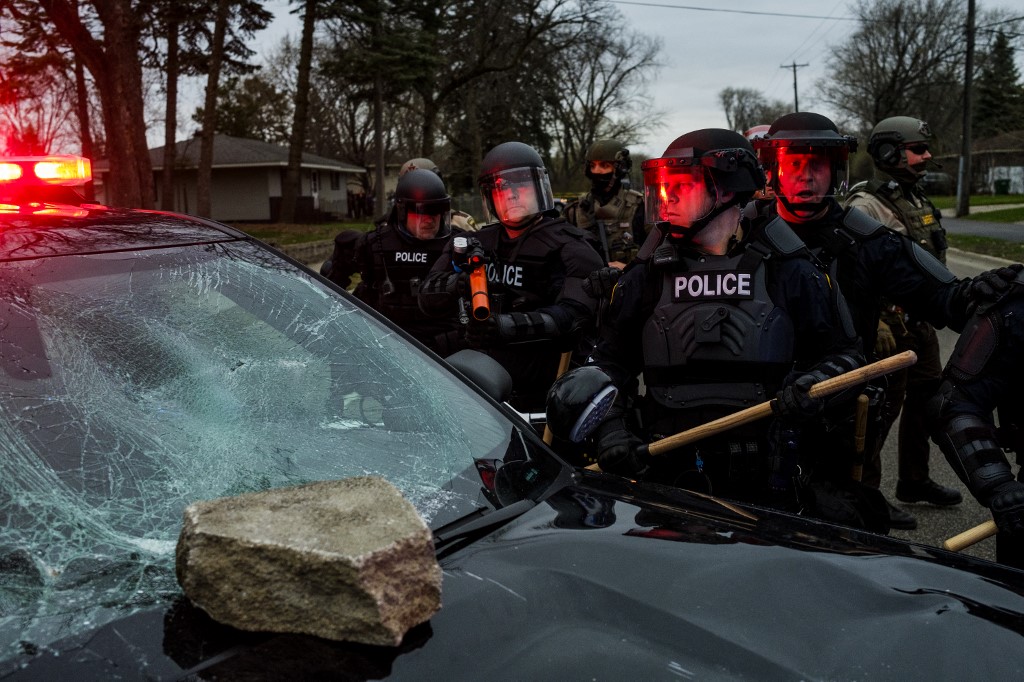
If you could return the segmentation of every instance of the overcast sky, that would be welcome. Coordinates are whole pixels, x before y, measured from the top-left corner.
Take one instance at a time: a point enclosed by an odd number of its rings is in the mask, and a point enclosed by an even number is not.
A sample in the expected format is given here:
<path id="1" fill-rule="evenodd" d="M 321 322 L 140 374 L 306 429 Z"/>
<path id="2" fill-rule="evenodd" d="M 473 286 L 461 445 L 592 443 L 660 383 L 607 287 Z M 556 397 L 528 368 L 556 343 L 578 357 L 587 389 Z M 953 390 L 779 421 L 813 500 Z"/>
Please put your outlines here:
<path id="1" fill-rule="evenodd" d="M 635 150 L 659 156 L 673 139 L 686 132 L 705 127 L 725 127 L 727 122 L 717 94 L 726 87 L 754 88 L 770 98 L 792 103 L 794 98 L 792 64 L 805 65 L 796 69 L 800 111 L 816 111 L 831 117 L 835 113 L 815 100 L 815 82 L 824 77 L 831 49 L 845 41 L 845 36 L 858 26 L 850 20 L 853 0 L 625 0 L 613 2 L 634 31 L 661 38 L 663 67 L 649 88 L 652 111 L 666 111 L 663 128 L 651 134 L 643 145 L 634 145 Z M 299 38 L 299 19 L 288 14 L 288 0 L 271 0 L 267 6 L 279 16 L 272 26 L 256 37 L 263 45 L 276 45 L 286 33 Z M 1012 8 L 1017 2 L 1001 0 L 984 4 L 984 9 Z M 1017 64 L 1024 63 L 1020 53 Z"/>

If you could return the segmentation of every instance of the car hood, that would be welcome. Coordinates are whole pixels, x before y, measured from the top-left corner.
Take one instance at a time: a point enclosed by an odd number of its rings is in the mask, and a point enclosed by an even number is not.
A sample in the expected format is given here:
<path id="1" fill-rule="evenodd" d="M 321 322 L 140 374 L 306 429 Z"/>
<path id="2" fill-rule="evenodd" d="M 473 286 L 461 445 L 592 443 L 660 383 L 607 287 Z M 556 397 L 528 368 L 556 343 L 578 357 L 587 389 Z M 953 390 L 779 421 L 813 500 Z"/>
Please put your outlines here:
<path id="1" fill-rule="evenodd" d="M 429 623 L 411 630 L 400 648 L 386 648 L 335 643 L 302 636 L 241 633 L 214 623 L 183 600 L 167 611 L 138 614 L 63 645 L 59 657 L 43 651 L 14 674 L 36 677 L 75 673 L 79 676 L 142 675 L 167 679 L 190 675 L 208 678 L 340 676 L 344 679 L 663 679 L 667 678 L 832 679 L 986 679 L 1012 679 L 1024 674 L 1024 574 L 945 552 L 757 510 L 737 515 L 712 503 L 685 508 L 631 503 L 628 497 L 575 486 L 476 542 L 443 558 L 443 607 Z M 589 513 L 565 514 L 574 502 Z"/>

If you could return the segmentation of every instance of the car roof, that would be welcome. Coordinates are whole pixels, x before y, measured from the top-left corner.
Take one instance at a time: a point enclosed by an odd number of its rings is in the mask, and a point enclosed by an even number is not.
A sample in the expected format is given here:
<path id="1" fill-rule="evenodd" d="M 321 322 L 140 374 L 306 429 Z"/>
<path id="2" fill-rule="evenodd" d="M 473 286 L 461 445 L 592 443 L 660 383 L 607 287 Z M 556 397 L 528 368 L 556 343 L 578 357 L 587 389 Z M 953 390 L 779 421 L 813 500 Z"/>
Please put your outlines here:
<path id="1" fill-rule="evenodd" d="M 248 238 L 244 233 L 224 225 L 198 217 L 151 210 L 111 208 L 96 205 L 84 204 L 78 206 L 64 205 L 43 205 L 32 212 L 0 213 L 0 261 L 88 253 L 96 253 L 231 241 Z"/>

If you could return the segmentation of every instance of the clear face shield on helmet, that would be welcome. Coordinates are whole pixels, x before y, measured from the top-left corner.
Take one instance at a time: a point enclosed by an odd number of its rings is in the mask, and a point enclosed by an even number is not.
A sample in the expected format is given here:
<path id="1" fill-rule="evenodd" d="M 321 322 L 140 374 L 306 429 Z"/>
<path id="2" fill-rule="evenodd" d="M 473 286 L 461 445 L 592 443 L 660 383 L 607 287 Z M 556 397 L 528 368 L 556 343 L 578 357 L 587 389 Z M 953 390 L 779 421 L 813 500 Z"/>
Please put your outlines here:
<path id="1" fill-rule="evenodd" d="M 829 199 L 841 199 L 848 191 L 849 163 L 849 150 L 845 145 L 833 144 L 803 144 L 765 147 L 758 152 L 769 173 L 771 190 L 788 206 L 795 207 L 805 205 L 809 208 L 822 207 Z"/>
<path id="2" fill-rule="evenodd" d="M 554 208 L 554 198 L 546 169 L 534 167 L 520 167 L 501 170 L 480 181 L 480 188 L 488 221 L 498 221 L 507 226 L 515 228 L 524 225 L 538 214 Z"/>
<path id="3" fill-rule="evenodd" d="M 658 159 L 645 162 L 643 170 L 646 214 L 651 221 L 664 222 L 679 228 L 687 229 L 709 216 L 717 203 L 715 188 L 709 189 L 705 168 L 701 165 L 657 164 L 662 161 L 673 162 L 677 159 Z"/>
<path id="4" fill-rule="evenodd" d="M 399 228 L 408 235 L 415 239 L 422 240 L 447 237 L 451 232 L 451 201 L 449 197 L 438 199 L 418 201 L 410 199 L 396 200 L 397 215 Z"/>
<path id="5" fill-rule="evenodd" d="M 746 168 L 756 163 L 748 149 L 722 148 L 696 155 L 693 149 L 682 149 L 675 155 L 645 161 L 642 165 L 645 189 L 645 208 L 650 220 L 665 222 L 685 230 L 695 228 L 700 229 L 735 200 L 725 196 L 727 192 L 746 192 L 754 189 Z M 744 179 L 744 183 L 735 184 L 740 177 Z"/>

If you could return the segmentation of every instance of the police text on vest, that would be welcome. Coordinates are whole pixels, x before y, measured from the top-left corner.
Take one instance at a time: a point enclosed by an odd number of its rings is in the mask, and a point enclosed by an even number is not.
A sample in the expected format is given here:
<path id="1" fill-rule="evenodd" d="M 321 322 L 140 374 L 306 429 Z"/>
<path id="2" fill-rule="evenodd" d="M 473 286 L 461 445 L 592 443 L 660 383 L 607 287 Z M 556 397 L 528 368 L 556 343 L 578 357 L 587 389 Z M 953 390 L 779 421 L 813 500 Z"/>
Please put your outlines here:
<path id="1" fill-rule="evenodd" d="M 742 273 L 730 272 L 712 272 L 710 273 L 698 273 L 679 275 L 674 278 L 674 286 L 673 299 L 678 300 L 709 299 L 718 298 L 737 297 L 748 298 L 752 296 L 751 289 L 752 274 L 747 272 Z"/>

